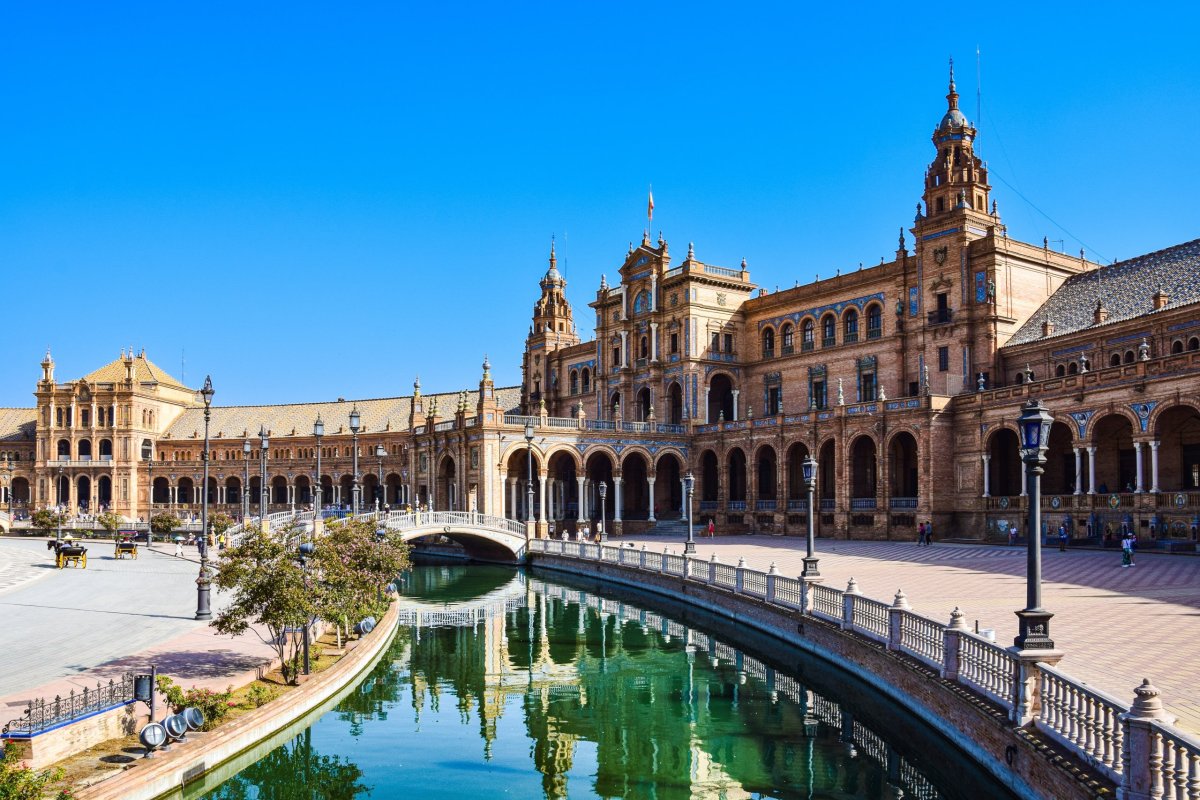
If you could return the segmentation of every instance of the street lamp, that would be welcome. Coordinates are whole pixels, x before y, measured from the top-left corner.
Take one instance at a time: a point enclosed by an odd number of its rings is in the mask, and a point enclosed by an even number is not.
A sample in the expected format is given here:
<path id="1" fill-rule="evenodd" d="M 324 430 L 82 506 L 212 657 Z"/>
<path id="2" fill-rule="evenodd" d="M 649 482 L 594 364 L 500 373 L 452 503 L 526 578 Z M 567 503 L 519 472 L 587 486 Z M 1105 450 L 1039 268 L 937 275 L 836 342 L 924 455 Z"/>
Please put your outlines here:
<path id="1" fill-rule="evenodd" d="M 206 377 L 201 393 L 204 404 L 204 446 L 202 451 L 203 473 L 201 532 L 200 541 L 200 566 L 199 575 L 196 580 L 197 588 L 197 607 L 195 619 L 200 620 L 211 619 L 210 597 L 211 593 L 211 580 L 208 568 L 208 492 L 210 447 L 209 430 L 212 398 L 214 394 L 210 375 Z"/>
<path id="2" fill-rule="evenodd" d="M 532 475 L 532 443 L 534 439 L 534 427 L 531 422 L 527 422 L 525 428 L 525 437 L 527 444 L 527 522 L 533 522 L 535 518 L 533 510 L 534 494 Z"/>
<path id="3" fill-rule="evenodd" d="M 401 471 L 401 479 L 404 497 L 403 498 L 403 503 L 407 506 L 410 502 L 410 493 L 407 481 L 408 470 L 406 466 L 402 466 Z"/>
<path id="4" fill-rule="evenodd" d="M 314 497 L 314 514 L 316 518 L 322 514 L 323 486 L 321 479 L 321 439 L 324 434 L 324 424 L 319 414 L 314 423 L 313 434 L 316 441 L 316 479 Z"/>
<path id="5" fill-rule="evenodd" d="M 353 504 L 352 513 L 357 516 L 360 510 L 360 479 L 358 467 L 358 456 L 357 437 L 360 426 L 360 416 L 355 406 L 350 413 L 349 422 L 352 435 Z"/>
<path id="6" fill-rule="evenodd" d="M 607 534 L 605 522 L 606 520 L 606 508 L 607 482 L 601 481 L 598 486 L 600 498 L 601 512 L 601 519 L 599 533 L 599 541 L 602 543 L 607 541 Z"/>
<path id="7" fill-rule="evenodd" d="M 315 548 L 313 542 L 305 542 L 299 545 L 299 560 L 304 573 L 304 581 L 306 592 L 308 588 L 308 568 L 307 563 Z M 310 620 L 306 614 L 304 630 L 303 631 L 303 675 L 310 675 L 309 634 Z"/>
<path id="8" fill-rule="evenodd" d="M 1021 457 L 1026 467 L 1028 502 L 1027 569 L 1027 604 L 1025 609 L 1015 612 L 1019 618 L 1019 632 L 1015 640 L 1016 647 L 1022 650 L 1052 650 L 1055 646 L 1049 635 L 1049 620 L 1053 615 L 1041 606 L 1041 549 L 1040 482 L 1047 459 L 1048 437 L 1053 418 L 1041 400 L 1034 399 L 1023 405 L 1017 425 L 1021 434 Z"/>
<path id="9" fill-rule="evenodd" d="M 252 450 L 252 446 L 249 439 L 245 439 L 243 444 L 244 464 L 244 476 L 241 494 L 242 494 L 242 523 L 245 524 L 249 516 L 249 460 Z"/>
<path id="10" fill-rule="evenodd" d="M 695 479 L 693 474 L 689 469 L 684 478 L 685 490 L 686 494 L 688 531 L 688 535 L 684 551 L 685 555 L 690 554 L 694 554 L 696 551 L 694 539 L 693 520 L 693 494 Z"/>
<path id="11" fill-rule="evenodd" d="M 154 459 L 152 454 L 147 460 L 148 468 L 148 503 L 149 511 L 147 515 L 147 520 L 153 517 L 153 510 L 154 499 L 153 495 L 154 489 L 153 469 L 154 465 Z M 147 532 L 147 542 L 148 546 L 153 544 L 153 532 L 152 527 L 148 527 Z"/>
<path id="12" fill-rule="evenodd" d="M 386 450 L 382 444 L 377 444 L 375 452 L 378 462 L 378 481 L 376 501 L 376 511 L 380 510 L 386 499 L 384 492 L 383 475 L 383 461 L 386 454 Z"/>
<path id="13" fill-rule="evenodd" d="M 266 468 L 269 439 L 264 425 L 260 424 L 260 494 L 259 501 L 260 521 L 266 518 L 269 498 L 267 484 L 267 470 Z"/>
<path id="14" fill-rule="evenodd" d="M 58 469 L 57 494 L 60 507 L 62 504 L 62 498 L 64 494 L 69 496 L 69 492 L 64 492 L 63 488 L 64 470 L 64 466 L 60 463 Z M 56 518 L 58 522 L 56 536 L 56 543 L 61 543 L 62 534 L 61 528 L 63 513 L 59 510 L 56 514 Z"/>
<path id="15" fill-rule="evenodd" d="M 810 454 L 801 462 L 801 473 L 807 492 L 807 530 L 806 555 L 803 560 L 802 580 L 813 582 L 822 580 L 818 569 L 818 559 L 815 555 L 814 504 L 814 496 L 818 463 Z"/>

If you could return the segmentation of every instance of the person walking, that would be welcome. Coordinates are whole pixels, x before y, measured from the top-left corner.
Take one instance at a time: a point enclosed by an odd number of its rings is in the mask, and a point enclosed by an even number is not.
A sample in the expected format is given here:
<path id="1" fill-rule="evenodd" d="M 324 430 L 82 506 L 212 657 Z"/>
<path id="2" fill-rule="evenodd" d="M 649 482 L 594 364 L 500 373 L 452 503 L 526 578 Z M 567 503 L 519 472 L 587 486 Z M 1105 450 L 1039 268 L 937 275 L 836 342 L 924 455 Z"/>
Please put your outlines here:
<path id="1" fill-rule="evenodd" d="M 925 522 L 920 522 L 918 526 L 918 546 L 923 546 L 925 543 Z"/>
<path id="2" fill-rule="evenodd" d="M 707 529 L 709 537 L 714 539 L 715 533 L 715 527 L 713 519 L 710 518 Z"/>
<path id="3" fill-rule="evenodd" d="M 1133 555 L 1133 542 L 1131 536 L 1127 535 L 1122 539 L 1122 568 L 1135 566 Z"/>
<path id="4" fill-rule="evenodd" d="M 1058 531 L 1059 547 L 1059 552 L 1066 552 L 1068 540 L 1067 530 L 1065 524 L 1060 524 Z"/>
<path id="5" fill-rule="evenodd" d="M 183 543 L 181 539 L 177 537 L 176 541 L 175 552 L 175 556 L 178 558 L 182 558 L 184 554 L 183 547 Z"/>
<path id="6" fill-rule="evenodd" d="M 933 542 L 932 524 L 931 521 L 926 521 L 925 526 L 925 542 L 926 546 L 932 546 Z"/>

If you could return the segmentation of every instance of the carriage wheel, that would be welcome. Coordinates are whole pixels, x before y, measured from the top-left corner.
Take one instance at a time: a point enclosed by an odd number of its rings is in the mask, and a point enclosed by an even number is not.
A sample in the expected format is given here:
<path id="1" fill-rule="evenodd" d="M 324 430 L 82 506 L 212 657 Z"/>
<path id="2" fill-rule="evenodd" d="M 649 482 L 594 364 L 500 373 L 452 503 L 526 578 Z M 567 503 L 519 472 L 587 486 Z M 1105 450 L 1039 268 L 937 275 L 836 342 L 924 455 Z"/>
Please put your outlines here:
<path id="1" fill-rule="evenodd" d="M 87 555 L 85 554 L 80 557 L 81 559 L 81 567 L 86 570 L 87 564 Z"/>

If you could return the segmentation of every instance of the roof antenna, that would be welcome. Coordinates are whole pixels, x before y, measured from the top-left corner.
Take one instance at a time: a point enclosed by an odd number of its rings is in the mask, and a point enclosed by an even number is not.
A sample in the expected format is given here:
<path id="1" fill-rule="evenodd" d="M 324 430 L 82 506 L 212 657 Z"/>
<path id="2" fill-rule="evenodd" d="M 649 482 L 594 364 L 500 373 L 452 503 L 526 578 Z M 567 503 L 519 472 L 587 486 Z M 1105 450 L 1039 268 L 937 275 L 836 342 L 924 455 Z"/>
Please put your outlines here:
<path id="1" fill-rule="evenodd" d="M 977 65 L 977 103 L 976 126 L 978 128 L 982 126 L 981 109 L 981 64 L 980 49 L 978 44 L 976 49 Z"/>
<path id="2" fill-rule="evenodd" d="M 185 358 L 185 348 L 181 348 L 181 370 L 180 383 L 186 386 Z"/>

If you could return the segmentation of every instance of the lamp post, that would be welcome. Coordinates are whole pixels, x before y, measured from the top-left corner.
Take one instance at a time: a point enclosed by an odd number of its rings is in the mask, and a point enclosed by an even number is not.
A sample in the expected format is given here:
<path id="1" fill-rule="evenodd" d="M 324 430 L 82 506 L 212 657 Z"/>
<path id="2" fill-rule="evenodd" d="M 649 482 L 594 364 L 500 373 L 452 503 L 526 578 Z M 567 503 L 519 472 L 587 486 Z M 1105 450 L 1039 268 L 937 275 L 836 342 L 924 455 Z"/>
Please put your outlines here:
<path id="1" fill-rule="evenodd" d="M 149 521 L 153 516 L 153 506 L 154 500 L 153 496 L 154 488 L 153 470 L 154 464 L 154 459 L 152 454 L 147 461 L 148 467 L 148 507 L 147 522 L 149 526 Z M 148 527 L 147 532 L 147 545 L 153 545 L 153 531 L 152 527 Z"/>
<path id="2" fill-rule="evenodd" d="M 260 520 L 266 519 L 268 506 L 268 501 L 267 474 L 266 467 L 269 439 L 264 425 L 260 425 L 260 491 L 259 502 Z"/>
<path id="3" fill-rule="evenodd" d="M 210 597 L 211 593 L 211 580 L 208 568 L 208 491 L 210 446 L 209 431 L 212 398 L 214 394 L 210 376 L 207 376 L 201 392 L 204 404 L 204 446 L 202 451 L 203 473 L 202 504 L 200 547 L 200 564 L 199 575 L 196 580 L 197 588 L 197 607 L 195 619 L 200 620 L 211 619 Z"/>
<path id="4" fill-rule="evenodd" d="M 684 551 L 685 555 L 690 554 L 694 554 L 696 551 L 694 539 L 693 520 L 693 493 L 695 480 L 693 474 L 689 469 L 684 478 L 687 508 L 688 534 Z"/>
<path id="5" fill-rule="evenodd" d="M 376 444 L 375 453 L 378 463 L 378 483 L 376 493 L 376 511 L 380 511 L 385 503 L 386 498 L 384 489 L 383 476 L 383 461 L 386 454 L 386 450 L 382 444 Z"/>
<path id="6" fill-rule="evenodd" d="M 360 416 L 355 405 L 350 413 L 349 422 L 352 435 L 352 462 L 353 482 L 352 513 L 357 516 L 360 510 L 360 479 L 358 465 L 358 456 L 357 437 L 360 426 Z"/>
<path id="7" fill-rule="evenodd" d="M 598 486 L 600 498 L 601 512 L 601 519 L 599 533 L 599 540 L 602 544 L 607 541 L 606 520 L 606 508 L 607 482 L 601 481 Z"/>
<path id="8" fill-rule="evenodd" d="M 401 478 L 404 496 L 403 501 L 406 506 L 410 503 L 410 493 L 407 481 L 408 470 L 406 466 L 402 466 L 401 471 Z"/>
<path id="9" fill-rule="evenodd" d="M 244 472 L 242 490 L 242 521 L 244 526 L 249 516 L 249 460 L 252 450 L 252 446 L 249 440 L 245 439 L 243 443 L 244 467 Z"/>
<path id="10" fill-rule="evenodd" d="M 533 508 L 534 496 L 534 492 L 532 476 L 532 443 L 534 439 L 534 427 L 532 423 L 527 422 L 525 428 L 525 437 L 527 444 L 527 489 L 526 493 L 527 501 L 527 522 L 533 522 L 535 518 Z"/>
<path id="11" fill-rule="evenodd" d="M 314 423 L 313 432 L 316 443 L 316 480 L 314 488 L 314 518 L 320 517 L 322 512 L 323 486 L 321 478 L 321 440 L 324 434 L 324 424 L 319 414 Z"/>
<path id="12" fill-rule="evenodd" d="M 818 559 L 815 555 L 814 505 L 815 501 L 814 497 L 818 462 L 809 454 L 801 464 L 801 471 L 807 494 L 807 521 L 806 554 L 803 560 L 802 580 L 813 582 L 819 581 L 821 577 L 818 568 Z"/>
<path id="13" fill-rule="evenodd" d="M 63 491 L 64 466 L 60 463 L 58 470 L 58 476 L 56 492 L 59 498 L 59 505 L 62 504 L 62 496 L 69 493 Z M 56 543 L 61 543 L 62 534 L 61 529 L 63 513 L 59 510 L 56 514 L 56 518 L 58 522 L 56 534 Z"/>
<path id="14" fill-rule="evenodd" d="M 308 567 L 307 563 L 315 548 L 312 542 L 305 542 L 299 545 L 299 561 L 304 572 L 304 584 L 307 593 L 308 585 Z M 310 672 L 309 635 L 310 620 L 306 614 L 303 636 L 303 674 L 307 676 Z"/>
<path id="15" fill-rule="evenodd" d="M 1015 640 L 1016 647 L 1022 650 L 1053 650 L 1054 644 L 1049 635 L 1049 620 L 1054 615 L 1042 608 L 1041 595 L 1041 550 L 1040 479 L 1047 461 L 1048 437 L 1053 417 L 1041 401 L 1034 399 L 1026 403 L 1022 408 L 1018 423 L 1021 434 L 1022 458 L 1026 467 L 1028 504 L 1027 571 L 1027 603 L 1025 609 L 1015 612 L 1019 618 L 1019 632 Z"/>

